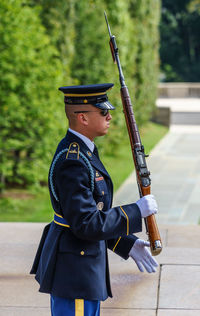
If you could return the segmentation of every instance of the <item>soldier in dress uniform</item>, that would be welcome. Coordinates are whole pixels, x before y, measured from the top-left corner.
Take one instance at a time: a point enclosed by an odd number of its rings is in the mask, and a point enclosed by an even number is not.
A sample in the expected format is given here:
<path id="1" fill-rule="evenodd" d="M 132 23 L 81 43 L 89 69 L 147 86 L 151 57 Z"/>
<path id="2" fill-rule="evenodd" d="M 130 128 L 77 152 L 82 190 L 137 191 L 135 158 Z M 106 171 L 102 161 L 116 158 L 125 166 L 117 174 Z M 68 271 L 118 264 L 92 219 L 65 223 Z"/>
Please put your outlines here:
<path id="1" fill-rule="evenodd" d="M 40 285 L 39 292 L 50 293 L 51 301 L 51 316 L 100 316 L 100 301 L 106 300 L 108 296 L 112 297 L 110 283 L 107 250 L 108 248 L 126 260 L 132 256 L 140 271 L 155 272 L 158 264 L 147 249 L 149 243 L 137 238 L 134 234 L 142 230 L 142 218 L 146 217 L 157 212 L 157 204 L 153 195 L 148 195 L 131 204 L 112 207 L 113 187 L 111 179 L 100 159 L 94 141 L 96 137 L 105 135 L 108 131 L 112 117 L 110 112 L 116 108 L 108 101 L 107 92 L 114 85 L 109 83 L 83 86 L 70 86 L 58 88 L 64 93 L 65 110 L 69 124 L 69 128 L 66 135 L 58 145 L 49 170 L 49 188 L 51 200 L 54 211 L 54 220 L 45 227 L 31 271 Z"/>

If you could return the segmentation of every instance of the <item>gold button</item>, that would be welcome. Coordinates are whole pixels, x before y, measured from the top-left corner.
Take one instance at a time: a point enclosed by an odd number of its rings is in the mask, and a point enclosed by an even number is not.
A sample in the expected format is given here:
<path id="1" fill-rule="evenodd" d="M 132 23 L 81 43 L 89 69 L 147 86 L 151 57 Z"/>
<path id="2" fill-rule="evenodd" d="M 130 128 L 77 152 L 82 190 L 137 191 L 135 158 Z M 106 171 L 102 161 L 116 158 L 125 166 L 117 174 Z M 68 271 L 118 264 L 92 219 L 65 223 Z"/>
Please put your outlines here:
<path id="1" fill-rule="evenodd" d="M 102 195 L 104 195 L 104 191 L 102 191 Z"/>
<path id="2" fill-rule="evenodd" d="M 91 152 L 87 151 L 87 154 L 90 158 L 92 156 Z"/>
<path id="3" fill-rule="evenodd" d="M 83 255 L 86 253 L 83 251 L 81 251 L 80 254 Z"/>

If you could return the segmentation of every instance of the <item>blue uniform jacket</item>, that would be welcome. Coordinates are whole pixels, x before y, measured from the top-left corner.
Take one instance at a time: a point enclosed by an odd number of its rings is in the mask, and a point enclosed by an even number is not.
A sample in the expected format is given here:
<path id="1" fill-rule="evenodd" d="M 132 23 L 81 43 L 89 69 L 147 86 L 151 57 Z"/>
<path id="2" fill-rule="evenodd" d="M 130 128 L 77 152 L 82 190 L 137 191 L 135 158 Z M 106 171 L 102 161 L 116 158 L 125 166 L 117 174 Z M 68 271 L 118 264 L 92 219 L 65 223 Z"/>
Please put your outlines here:
<path id="1" fill-rule="evenodd" d="M 98 157 L 91 152 L 82 140 L 72 133 L 68 131 L 67 135 L 59 144 L 53 160 L 57 157 L 58 153 L 69 147 L 73 142 L 78 151 L 71 151 L 66 159 L 66 152 L 60 156 L 54 168 L 53 179 L 54 186 L 58 202 L 52 193 L 52 188 L 50 191 L 51 200 L 54 211 L 65 219 L 68 225 L 67 227 L 62 226 L 57 224 L 53 221 L 45 227 L 32 268 L 31 273 L 36 275 L 36 279 L 40 285 L 39 291 L 70 299 L 105 300 L 108 296 L 112 296 L 110 284 L 107 250 L 107 247 L 126 260 L 130 250 L 137 238 L 133 233 L 142 231 L 142 223 L 140 210 L 135 203 L 120 206 L 112 208 L 113 188 L 111 178 Z M 89 161 L 93 171 L 94 177 L 94 190 L 92 190 L 91 183 L 91 175 L 85 161 L 81 157 L 80 152 L 84 154 Z"/>

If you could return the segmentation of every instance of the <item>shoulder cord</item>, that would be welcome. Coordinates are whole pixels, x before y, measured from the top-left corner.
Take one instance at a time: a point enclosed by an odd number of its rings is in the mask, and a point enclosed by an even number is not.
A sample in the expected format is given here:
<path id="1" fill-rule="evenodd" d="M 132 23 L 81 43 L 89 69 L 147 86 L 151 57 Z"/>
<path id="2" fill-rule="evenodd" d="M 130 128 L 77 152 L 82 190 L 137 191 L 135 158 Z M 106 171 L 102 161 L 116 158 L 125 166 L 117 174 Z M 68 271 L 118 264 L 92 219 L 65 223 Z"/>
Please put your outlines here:
<path id="1" fill-rule="evenodd" d="M 57 154 L 51 166 L 50 171 L 49 177 L 50 187 L 53 195 L 56 200 L 56 201 L 60 201 L 59 200 L 55 191 L 53 183 L 53 174 L 55 166 L 58 160 L 62 154 L 68 151 L 68 148 L 64 149 Z M 92 192 L 94 191 L 94 172 L 90 162 L 89 161 L 85 155 L 81 152 L 79 152 L 80 157 L 84 160 L 89 171 L 90 179 L 90 184 Z"/>

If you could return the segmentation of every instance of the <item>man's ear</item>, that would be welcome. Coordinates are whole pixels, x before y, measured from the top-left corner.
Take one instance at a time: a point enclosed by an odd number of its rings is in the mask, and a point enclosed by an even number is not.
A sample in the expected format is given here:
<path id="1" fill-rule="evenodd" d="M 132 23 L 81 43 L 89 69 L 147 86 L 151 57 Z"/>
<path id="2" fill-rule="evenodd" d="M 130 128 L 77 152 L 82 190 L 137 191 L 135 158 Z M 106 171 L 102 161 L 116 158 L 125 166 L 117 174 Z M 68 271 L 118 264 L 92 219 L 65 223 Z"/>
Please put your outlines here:
<path id="1" fill-rule="evenodd" d="M 88 119 L 87 115 L 86 115 L 83 113 L 78 113 L 77 115 L 77 119 L 80 124 L 86 126 L 88 125 Z"/>

